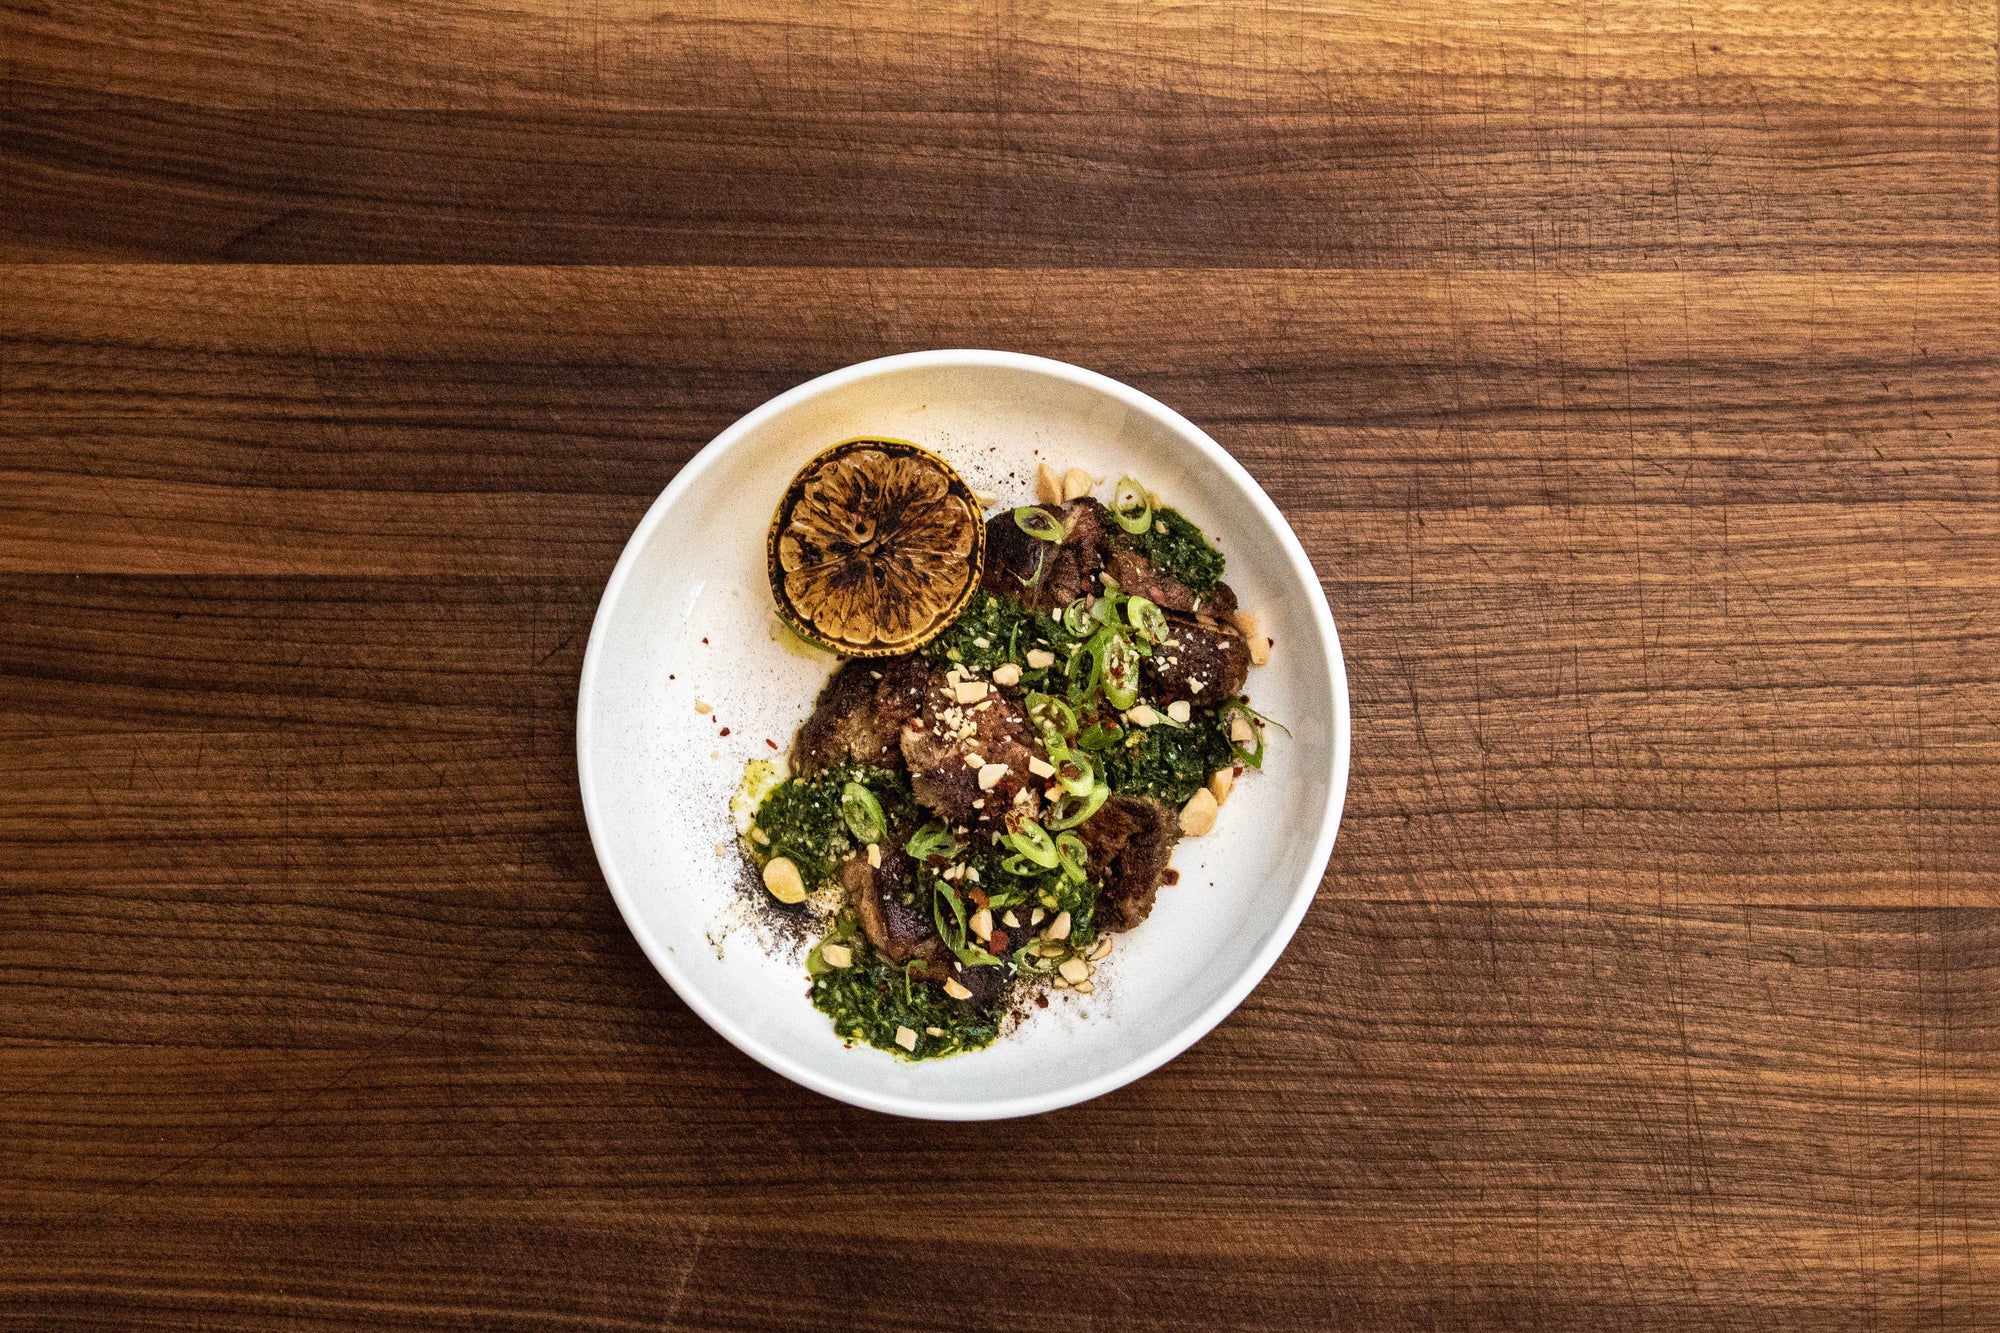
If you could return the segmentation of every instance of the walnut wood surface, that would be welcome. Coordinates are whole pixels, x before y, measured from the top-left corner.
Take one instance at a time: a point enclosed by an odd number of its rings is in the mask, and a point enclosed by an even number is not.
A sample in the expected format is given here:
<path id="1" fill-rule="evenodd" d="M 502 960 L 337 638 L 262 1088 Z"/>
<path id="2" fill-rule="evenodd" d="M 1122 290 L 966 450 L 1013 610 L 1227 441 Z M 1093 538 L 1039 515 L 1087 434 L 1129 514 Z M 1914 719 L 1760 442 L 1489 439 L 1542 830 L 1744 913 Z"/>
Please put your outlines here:
<path id="1" fill-rule="evenodd" d="M 1988 4 L 1361 1 L 1318 5 L 398 0 L 16 0 L 0 15 L 0 1326 L 30 1329 L 1992 1328 L 2000 1304 L 2000 12 Z M 1231 1020 L 1159 1074 L 1086 1106 L 998 1128 L 898 1123 L 805 1094 L 736 1054 L 679 1004 L 625 933 L 597 872 L 575 797 L 574 686 L 595 598 L 631 526 L 685 458 L 743 410 L 819 371 L 894 350 L 1009 347 L 1087 363 L 1158 395 L 1213 431 L 1279 499 L 1316 561 L 1343 632 L 1355 702 L 1354 785 L 1330 873 L 1291 951 Z"/>

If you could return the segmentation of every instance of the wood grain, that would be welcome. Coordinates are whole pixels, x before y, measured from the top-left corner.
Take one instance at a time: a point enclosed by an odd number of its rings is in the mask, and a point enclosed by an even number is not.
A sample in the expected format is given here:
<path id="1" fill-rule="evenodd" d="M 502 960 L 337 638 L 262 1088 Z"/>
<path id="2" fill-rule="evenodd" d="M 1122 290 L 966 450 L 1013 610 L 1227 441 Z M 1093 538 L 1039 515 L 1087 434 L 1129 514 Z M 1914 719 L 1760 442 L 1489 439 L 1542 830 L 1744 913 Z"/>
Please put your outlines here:
<path id="1" fill-rule="evenodd" d="M 2000 1306 L 2000 333 L 2000 14 L 1989 4 L 1356 3 L 1276 6 L 749 0 L 729 4 L 84 2 L 0 6 L 0 1328 L 926 1329 L 1984 1329 Z M 608 568 L 650 499 L 715 431 L 780 389 L 865 356 L 947 345 L 1011 347 L 1086 363 L 1160 396 L 1212 431 L 1279 500 L 1314 559 L 1342 629 L 1356 717 L 1354 778 L 1334 864 L 1292 948 L 1234 1017 L 1166 1070 L 1086 1106 L 1002 1128 L 900 1123 L 816 1099 L 715 1038 L 646 965 L 602 887 L 577 805 L 571 723 L 583 643 Z"/>

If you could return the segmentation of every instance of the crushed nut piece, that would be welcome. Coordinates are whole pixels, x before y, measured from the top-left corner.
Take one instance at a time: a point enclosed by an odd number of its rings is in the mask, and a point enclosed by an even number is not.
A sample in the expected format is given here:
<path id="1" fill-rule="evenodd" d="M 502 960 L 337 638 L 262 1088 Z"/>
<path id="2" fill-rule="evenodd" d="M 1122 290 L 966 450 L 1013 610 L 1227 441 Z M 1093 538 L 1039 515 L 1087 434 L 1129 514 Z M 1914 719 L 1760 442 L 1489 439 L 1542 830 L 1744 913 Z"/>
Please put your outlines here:
<path id="1" fill-rule="evenodd" d="M 989 763 L 980 767 L 978 775 L 978 784 L 982 790 L 989 790 L 1008 774 L 1009 770 L 1007 765 L 1000 763 Z"/>
<path id="2" fill-rule="evenodd" d="M 1028 762 L 1029 770 L 1034 776 L 1045 779 L 1054 777 L 1057 771 L 1055 766 L 1038 756 L 1031 756 Z"/>
<path id="3" fill-rule="evenodd" d="M 694 703 L 694 708 L 697 713 L 702 715 L 706 715 L 712 712 L 712 707 L 707 703 L 697 698 Z"/>
<path id="4" fill-rule="evenodd" d="M 1053 940 L 1063 940 L 1067 938 L 1072 928 L 1072 920 L 1070 911 L 1064 910 L 1057 915 L 1044 932 L 1047 938 Z"/>
<path id="5" fill-rule="evenodd" d="M 1177 723 L 1186 724 L 1191 718 L 1191 705 L 1189 701 L 1184 699 L 1175 701 L 1168 706 L 1167 715 L 1170 720 Z"/>
<path id="6" fill-rule="evenodd" d="M 786 857 L 775 857 L 765 865 L 762 874 L 763 882 L 772 896 L 782 903 L 795 904 L 803 901 L 807 895 L 801 873 L 795 863 Z"/>
<path id="7" fill-rule="evenodd" d="M 1179 819 L 1181 830 L 1186 836 L 1195 837 L 1204 836 L 1213 829 L 1216 821 L 1219 805 L 1213 794 L 1205 787 L 1196 791 L 1183 808 Z"/>
<path id="8" fill-rule="evenodd" d="M 1085 955 L 1090 962 L 1097 962 L 1107 957 L 1112 949 L 1112 938 L 1107 935 L 1100 938 Z"/>
<path id="9" fill-rule="evenodd" d="M 1217 770 L 1211 776 L 1206 786 L 1218 805 L 1225 802 L 1233 789 L 1236 774 L 1233 766 Z"/>
<path id="10" fill-rule="evenodd" d="M 1151 727 L 1157 724 L 1160 719 L 1158 714 L 1150 705 L 1138 704 L 1126 711 L 1125 717 L 1133 724 L 1142 727 Z"/>
<path id="11" fill-rule="evenodd" d="M 986 682 L 978 680 L 959 681 L 954 687 L 954 698 L 958 704 L 974 704 L 984 699 L 989 691 Z"/>
<path id="12" fill-rule="evenodd" d="M 954 978 L 947 978 L 942 988 L 947 995 L 954 999 L 962 1001 L 972 999 L 972 991 Z"/>
<path id="13" fill-rule="evenodd" d="M 993 925 L 993 919 L 990 909 L 982 908 L 972 914 L 968 924 L 971 931 L 975 937 L 983 941 L 990 939 Z"/>
<path id="14" fill-rule="evenodd" d="M 1045 462 L 1038 465 L 1036 491 L 1038 501 L 1045 505 L 1059 505 L 1062 501 L 1062 478 Z"/>
<path id="15" fill-rule="evenodd" d="M 1233 713 L 1231 721 L 1230 738 L 1233 743 L 1248 745 L 1256 739 L 1255 732 L 1249 720 L 1242 713 Z"/>
<path id="16" fill-rule="evenodd" d="M 918 1035 L 914 1030 L 906 1026 L 899 1026 L 895 1035 L 896 1044 L 906 1050 L 913 1053 L 917 1045 Z"/>
<path id="17" fill-rule="evenodd" d="M 995 668 L 992 674 L 992 679 L 995 684 L 1006 686 L 1013 686 L 1018 684 L 1021 676 L 1021 670 L 1019 666 L 1011 662 L 1006 662 Z"/>
<path id="18" fill-rule="evenodd" d="M 1058 971 L 1059 975 L 1074 985 L 1090 978 L 1092 969 L 1082 958 L 1072 957 L 1059 964 Z"/>
<path id="19" fill-rule="evenodd" d="M 1001 921 L 1005 926 L 1018 929 L 1021 924 L 1016 914 L 1011 908 L 1002 913 Z"/>
<path id="20" fill-rule="evenodd" d="M 1072 467 L 1066 471 L 1062 479 L 1061 496 L 1063 501 L 1068 502 L 1088 495 L 1097 483 L 1097 479 L 1083 469 Z"/>
<path id="21" fill-rule="evenodd" d="M 836 969 L 844 969 L 852 965 L 852 951 L 849 946 L 833 943 L 821 944 L 819 952 L 822 960 L 827 966 Z"/>
<path id="22" fill-rule="evenodd" d="M 1250 661 L 1253 666 L 1263 666 L 1268 664 L 1272 640 L 1262 635 L 1253 635 L 1247 641 Z"/>
<path id="23" fill-rule="evenodd" d="M 869 843 L 866 848 L 866 854 L 868 862 L 871 868 L 880 869 L 882 862 L 881 849 L 879 843 Z"/>
<path id="24" fill-rule="evenodd" d="M 1026 654 L 1027 665 L 1032 669 L 1046 669 L 1054 665 L 1055 657 L 1053 652 L 1045 649 L 1031 648 Z"/>

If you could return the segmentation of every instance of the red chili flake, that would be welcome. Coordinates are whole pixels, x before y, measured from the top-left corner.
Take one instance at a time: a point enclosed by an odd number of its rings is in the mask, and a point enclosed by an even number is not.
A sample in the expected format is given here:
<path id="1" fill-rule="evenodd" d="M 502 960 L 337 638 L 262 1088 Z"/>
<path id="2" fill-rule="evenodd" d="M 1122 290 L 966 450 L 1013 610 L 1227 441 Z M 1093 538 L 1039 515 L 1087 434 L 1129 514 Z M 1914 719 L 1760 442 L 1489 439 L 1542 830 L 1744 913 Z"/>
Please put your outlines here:
<path id="1" fill-rule="evenodd" d="M 676 678 L 674 674 L 670 672 L 669 679 L 673 680 Z"/>
<path id="2" fill-rule="evenodd" d="M 701 641 L 704 645 L 709 645 L 709 640 L 705 635 Z"/>
<path id="3" fill-rule="evenodd" d="M 765 740 L 766 745 L 775 750 L 779 748 L 778 743 L 768 737 Z"/>
<path id="4" fill-rule="evenodd" d="M 1010 937 L 1006 929 L 996 928 L 990 932 L 990 945 L 993 952 L 1004 954 L 1008 950 L 1010 943 Z"/>
<path id="5" fill-rule="evenodd" d="M 1181 876 L 1177 869 L 1170 867 L 1162 872 L 1161 882 L 1169 886 L 1177 884 Z"/>
<path id="6" fill-rule="evenodd" d="M 1038 1008 L 1046 1009 L 1050 1005 L 1046 995 L 1038 994 L 1035 998 L 1035 1002 Z"/>
<path id="7" fill-rule="evenodd" d="M 977 888 L 972 888 L 967 890 L 966 896 L 974 902 L 976 906 L 983 909 L 990 907 L 990 897 L 984 890 Z"/>
<path id="8" fill-rule="evenodd" d="M 723 737 L 728 737 L 731 733 L 731 729 L 728 727 L 723 727 L 718 734 Z"/>

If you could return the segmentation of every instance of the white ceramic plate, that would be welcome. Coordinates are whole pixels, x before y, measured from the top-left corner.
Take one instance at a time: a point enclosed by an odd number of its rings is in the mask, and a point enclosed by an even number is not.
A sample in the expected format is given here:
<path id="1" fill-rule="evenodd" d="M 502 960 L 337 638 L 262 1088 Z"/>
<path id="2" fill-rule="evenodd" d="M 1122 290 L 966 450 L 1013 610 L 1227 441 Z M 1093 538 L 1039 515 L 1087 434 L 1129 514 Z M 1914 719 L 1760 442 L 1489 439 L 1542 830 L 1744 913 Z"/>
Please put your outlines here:
<path id="1" fill-rule="evenodd" d="M 1272 500 L 1210 436 L 1162 404 L 1122 383 L 1064 363 L 1005 352 L 944 350 L 890 357 L 844 368 L 780 395 L 727 428 L 680 472 L 638 526 L 608 582 L 591 634 L 579 691 L 577 741 L 582 802 L 605 878 L 634 935 L 674 990 L 722 1036 L 774 1071 L 829 1096 L 886 1113 L 941 1119 L 991 1119 L 1047 1111 L 1106 1093 L 1170 1060 L 1226 1017 L 1275 962 L 1310 904 L 1332 849 L 1347 784 L 1350 729 L 1346 680 L 1333 620 L 1310 562 Z M 1036 462 L 1082 467 L 1111 482 L 1130 472 L 1201 526 L 1226 554 L 1228 580 L 1276 643 L 1269 666 L 1251 671 L 1252 702 L 1291 730 L 1273 738 L 1264 770 L 1245 774 L 1209 837 L 1182 841 L 1173 861 L 1181 876 L 1140 929 L 1118 935 L 1094 996 L 1059 993 L 988 1050 L 917 1064 L 841 1041 L 808 1000 L 801 948 L 773 935 L 745 889 L 726 809 L 747 761 L 786 747 L 835 661 L 801 654 L 775 639 L 764 557 L 768 521 L 790 477 L 810 457 L 835 440 L 869 434 L 915 440 L 949 459 L 974 486 L 1011 505 L 1031 501 Z"/>

